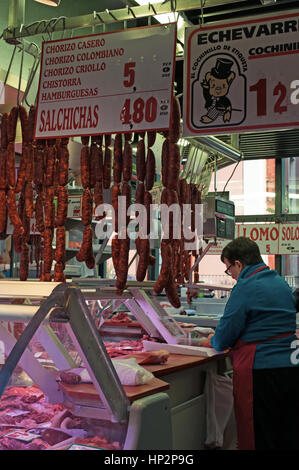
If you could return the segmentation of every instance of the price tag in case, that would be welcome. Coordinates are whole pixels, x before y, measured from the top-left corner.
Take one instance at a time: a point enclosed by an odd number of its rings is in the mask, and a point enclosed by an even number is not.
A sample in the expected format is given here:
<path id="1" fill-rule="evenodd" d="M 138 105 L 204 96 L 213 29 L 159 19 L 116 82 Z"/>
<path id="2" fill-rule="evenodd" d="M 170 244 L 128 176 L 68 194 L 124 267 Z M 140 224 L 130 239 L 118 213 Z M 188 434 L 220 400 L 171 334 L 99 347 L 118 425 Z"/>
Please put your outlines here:
<path id="1" fill-rule="evenodd" d="M 14 431 L 4 435 L 7 437 L 23 441 L 28 442 L 40 437 L 40 435 L 38 434 L 34 434 L 24 431 Z"/>

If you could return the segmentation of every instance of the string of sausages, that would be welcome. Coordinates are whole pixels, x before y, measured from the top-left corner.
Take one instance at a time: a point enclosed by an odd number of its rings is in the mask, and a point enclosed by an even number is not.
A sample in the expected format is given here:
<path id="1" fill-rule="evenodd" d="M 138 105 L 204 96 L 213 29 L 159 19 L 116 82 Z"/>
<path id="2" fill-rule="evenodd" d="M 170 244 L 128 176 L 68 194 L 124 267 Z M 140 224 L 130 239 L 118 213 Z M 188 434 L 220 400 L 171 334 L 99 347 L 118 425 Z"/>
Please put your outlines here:
<path id="1" fill-rule="evenodd" d="M 124 142 L 121 134 L 116 134 L 114 141 L 113 154 L 113 176 L 112 199 L 112 205 L 114 212 L 114 227 L 116 234 L 112 240 L 111 251 L 112 249 L 112 259 L 116 277 L 116 285 L 117 293 L 121 295 L 126 286 L 127 281 L 129 260 L 130 240 L 127 228 L 130 221 L 130 215 L 128 215 L 128 210 L 131 204 L 131 187 L 130 182 L 132 178 L 132 170 L 133 160 L 131 142 L 132 136 L 131 132 L 124 135 Z M 120 224 L 118 200 L 120 196 L 124 197 L 126 213 L 124 219 L 124 223 Z"/>
<path id="2" fill-rule="evenodd" d="M 44 154 L 47 141 L 43 140 L 32 141 L 33 157 L 33 179 L 35 194 L 34 211 L 37 231 L 40 233 L 40 244 L 41 260 L 38 259 L 36 276 L 40 278 L 41 281 L 51 280 L 52 252 L 52 239 L 48 234 L 45 239 L 45 227 L 44 204 L 44 170 L 46 162 L 44 162 L 45 158 Z M 44 259 L 45 254 L 50 258 L 45 267 Z M 35 113 L 35 109 L 32 106 L 28 114 Z M 45 248 L 45 241 L 46 239 L 48 244 L 51 243 L 51 245 Z M 46 274 L 45 270 L 49 265 L 49 273 Z"/>
<path id="3" fill-rule="evenodd" d="M 90 136 L 82 136 L 81 139 L 82 145 L 80 158 L 81 180 L 83 189 L 82 204 L 82 223 L 84 227 L 83 234 L 83 238 L 80 249 L 76 255 L 76 259 L 80 262 L 84 262 L 89 269 L 93 269 L 95 262 L 93 251 L 93 232 L 92 228 L 93 204 L 93 198 L 92 189 L 95 185 L 96 181 L 95 182 L 94 170 L 91 165 L 91 149 L 94 147 L 89 146 Z"/>
<path id="4" fill-rule="evenodd" d="M 180 186 L 179 174 L 180 172 L 180 151 L 177 143 L 180 136 L 180 119 L 181 113 L 179 99 L 173 95 L 172 102 L 172 111 L 169 130 L 164 133 L 165 139 L 162 146 L 161 164 L 162 182 L 164 188 L 161 195 L 161 203 L 170 206 L 173 204 L 179 204 Z M 170 212 L 168 232 L 162 221 L 162 230 L 165 234 L 161 242 L 161 254 L 162 262 L 159 275 L 154 287 L 154 291 L 159 295 L 164 289 L 170 303 L 176 308 L 179 308 L 181 304 L 177 289 L 177 281 L 179 277 L 179 257 L 182 252 L 182 240 L 174 238 L 174 229 L 177 223 L 172 213 Z"/>
<path id="5" fill-rule="evenodd" d="M 42 233 L 44 245 L 43 248 L 43 260 L 42 271 L 39 280 L 48 282 L 52 280 L 52 266 L 54 258 L 53 254 L 53 243 L 55 224 L 54 184 L 55 167 L 57 152 L 57 148 L 53 139 L 44 141 L 38 143 L 37 154 L 37 164 L 41 166 L 43 170 L 40 176 L 42 182 L 41 186 L 37 190 L 37 194 L 41 197 L 44 217 L 44 230 Z"/>
<path id="6" fill-rule="evenodd" d="M 6 167 L 8 148 L 7 128 L 8 124 L 8 113 L 4 113 L 2 117 L 1 124 L 1 140 L 0 163 L 0 233 L 6 232 L 7 222 L 7 208 L 6 199 L 7 189 Z"/>
<path id="7" fill-rule="evenodd" d="M 34 135 L 35 107 L 31 107 L 28 114 L 24 106 L 14 106 L 9 113 L 4 113 L 1 122 L 1 141 L 0 164 L 0 235 L 5 234 L 7 229 L 7 214 L 13 227 L 13 238 L 15 251 L 20 254 L 20 279 L 24 281 L 28 278 L 29 268 L 29 264 L 33 257 L 33 251 L 37 264 L 37 278 L 41 256 L 41 250 L 37 248 L 37 244 L 40 243 L 40 234 L 33 237 L 30 233 L 30 222 L 34 215 L 34 151 L 36 146 L 33 140 Z M 16 131 L 18 119 L 20 119 L 22 138 L 22 151 L 18 174 L 16 179 L 15 152 L 15 145 Z"/>
<path id="8" fill-rule="evenodd" d="M 136 247 L 139 257 L 136 274 L 136 281 L 141 282 L 145 279 L 149 265 L 154 265 L 156 260 L 155 257 L 150 254 L 150 244 L 149 240 L 150 230 L 151 214 L 150 210 L 152 203 L 152 198 L 151 191 L 154 185 L 156 170 L 156 162 L 154 153 L 152 148 L 156 139 L 156 131 L 147 131 L 147 149 L 145 143 L 145 133 L 140 133 L 140 138 L 137 143 L 136 160 L 136 168 L 137 178 L 139 182 L 136 191 L 136 204 L 139 204 L 145 207 L 147 225 L 146 230 L 146 234 L 142 234 L 136 238 Z"/>
<path id="9" fill-rule="evenodd" d="M 54 158 L 55 148 L 53 144 L 49 147 L 51 158 L 51 169 L 49 177 L 53 183 L 53 190 L 54 194 L 57 198 L 57 206 L 55 222 L 56 232 L 56 247 L 54 257 L 55 261 L 54 274 L 54 282 L 65 282 L 66 278 L 64 273 L 65 265 L 65 226 L 67 217 L 68 201 L 68 190 L 67 186 L 68 180 L 69 156 L 68 146 L 69 138 L 62 138 L 56 147 L 56 153 L 57 157 L 55 162 Z"/>

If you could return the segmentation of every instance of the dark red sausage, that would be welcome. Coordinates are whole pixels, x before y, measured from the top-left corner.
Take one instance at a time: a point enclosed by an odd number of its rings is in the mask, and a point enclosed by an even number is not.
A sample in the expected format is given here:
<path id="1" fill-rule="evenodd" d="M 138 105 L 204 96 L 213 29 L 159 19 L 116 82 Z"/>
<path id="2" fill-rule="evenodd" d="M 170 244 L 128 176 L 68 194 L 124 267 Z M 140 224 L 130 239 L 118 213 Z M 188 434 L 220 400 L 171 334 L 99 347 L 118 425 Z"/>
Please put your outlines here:
<path id="1" fill-rule="evenodd" d="M 114 210 L 114 228 L 115 232 L 118 232 L 118 198 L 121 194 L 121 192 L 120 185 L 116 184 L 114 184 L 112 190 L 112 206 Z"/>
<path id="2" fill-rule="evenodd" d="M 57 209 L 56 219 L 55 223 L 56 227 L 60 227 L 65 226 L 66 221 L 67 217 L 68 203 L 68 190 L 67 186 L 58 186 Z"/>
<path id="3" fill-rule="evenodd" d="M 180 124 L 181 112 L 179 100 L 176 96 L 172 96 L 172 110 L 170 123 L 169 134 L 169 139 L 171 143 L 177 143 L 180 137 Z"/>
<path id="4" fill-rule="evenodd" d="M 16 130 L 18 118 L 18 107 L 13 107 L 10 112 L 8 116 L 8 123 L 7 130 L 8 142 L 14 142 L 16 137 Z"/>
<path id="5" fill-rule="evenodd" d="M 137 178 L 138 180 L 143 182 L 145 178 L 146 174 L 146 167 L 145 148 L 145 144 L 144 139 L 142 139 L 138 141 L 136 153 L 136 168 Z"/>
<path id="6" fill-rule="evenodd" d="M 6 149 L 8 145 L 8 134 L 7 136 L 8 128 L 8 113 L 3 113 L 1 121 L 1 147 L 2 149 Z"/>
<path id="7" fill-rule="evenodd" d="M 155 180 L 156 167 L 155 156 L 151 148 L 149 148 L 147 153 L 146 170 L 146 175 L 145 182 L 146 190 L 149 191 L 153 188 Z"/>
<path id="8" fill-rule="evenodd" d="M 180 162 L 180 151 L 179 146 L 175 143 L 170 143 L 169 146 L 168 168 L 167 179 L 167 183 L 166 185 L 168 189 L 177 190 L 179 184 Z"/>
<path id="9" fill-rule="evenodd" d="M 63 186 L 67 185 L 68 181 L 68 177 L 69 159 L 69 152 L 67 147 L 65 146 L 61 146 L 58 151 L 59 163 L 59 185 Z"/>
<path id="10" fill-rule="evenodd" d="M 145 278 L 149 264 L 150 246 L 149 240 L 147 239 L 138 238 L 137 240 L 136 238 L 136 247 L 138 246 L 137 252 L 138 251 L 139 258 L 136 275 L 136 280 L 139 282 L 143 282 Z"/>
<path id="11" fill-rule="evenodd" d="M 115 137 L 114 146 L 114 150 L 113 171 L 113 178 L 115 183 L 120 183 L 122 178 L 123 163 L 122 148 L 122 135 L 118 133 Z"/>
<path id="12" fill-rule="evenodd" d="M 152 147 L 154 145 L 156 138 L 156 131 L 148 131 L 147 133 L 147 137 L 148 147 Z"/>
<path id="13" fill-rule="evenodd" d="M 91 191 L 88 189 L 84 189 L 83 193 L 82 202 L 82 222 L 84 226 L 87 226 L 91 224 L 92 220 L 92 210 L 93 208 L 92 203 L 93 201 Z"/>
<path id="14" fill-rule="evenodd" d="M 5 190 L 1 189 L 0 190 L 0 233 L 4 232 L 6 228 L 6 216 L 7 212 L 6 203 L 6 195 Z"/>
<path id="15" fill-rule="evenodd" d="M 84 189 L 88 189 L 90 186 L 90 150 L 88 146 L 84 146 L 81 150 L 80 162 L 81 168 L 81 182 Z"/>
<path id="16" fill-rule="evenodd" d="M 125 143 L 123 155 L 123 177 L 124 181 L 130 181 L 132 177 L 132 149 L 131 145 L 127 140 Z"/>
<path id="17" fill-rule="evenodd" d="M 104 189 L 109 189 L 111 184 L 111 155 L 112 157 L 111 149 L 108 147 L 105 148 L 104 156 L 104 160 L 103 177 L 103 185 Z"/>

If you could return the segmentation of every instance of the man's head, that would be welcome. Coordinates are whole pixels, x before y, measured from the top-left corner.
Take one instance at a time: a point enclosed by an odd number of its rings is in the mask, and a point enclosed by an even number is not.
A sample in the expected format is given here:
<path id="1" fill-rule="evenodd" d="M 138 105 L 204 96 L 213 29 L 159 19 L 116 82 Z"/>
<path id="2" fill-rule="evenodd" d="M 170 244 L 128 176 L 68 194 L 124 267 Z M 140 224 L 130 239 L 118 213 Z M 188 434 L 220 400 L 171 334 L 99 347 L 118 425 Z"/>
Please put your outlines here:
<path id="1" fill-rule="evenodd" d="M 245 266 L 250 265 L 258 264 L 263 262 L 258 245 L 250 239 L 245 237 L 240 237 L 235 239 L 226 245 L 222 251 L 221 257 L 221 261 L 226 265 L 226 270 L 227 274 L 231 275 L 233 279 L 237 280 L 241 271 Z"/>

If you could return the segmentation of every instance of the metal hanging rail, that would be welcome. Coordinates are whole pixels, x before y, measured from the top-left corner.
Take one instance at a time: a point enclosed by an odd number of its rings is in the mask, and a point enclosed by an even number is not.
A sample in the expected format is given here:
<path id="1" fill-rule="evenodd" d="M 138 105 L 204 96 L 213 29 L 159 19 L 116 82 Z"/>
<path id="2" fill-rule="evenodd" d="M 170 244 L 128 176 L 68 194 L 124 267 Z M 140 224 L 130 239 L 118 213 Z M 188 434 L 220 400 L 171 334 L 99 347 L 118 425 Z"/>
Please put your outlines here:
<path id="1" fill-rule="evenodd" d="M 141 6 L 132 6 L 120 9 L 108 10 L 90 13 L 90 14 L 67 18 L 63 16 L 46 20 L 37 21 L 27 25 L 11 24 L 3 32 L 3 38 L 8 42 L 15 43 L 16 39 L 24 37 L 33 36 L 41 34 L 48 34 L 59 31 L 72 30 L 83 28 L 128 21 L 142 18 L 151 17 L 162 14 L 168 14 L 176 12 L 181 12 L 191 10 L 198 9 L 199 5 L 198 0 L 168 0 L 153 4 L 149 3 Z M 220 6 L 225 4 L 224 0 L 206 0 L 205 4 L 205 8 L 210 6 Z M 230 3 L 240 3 L 240 0 L 230 0 Z"/>

